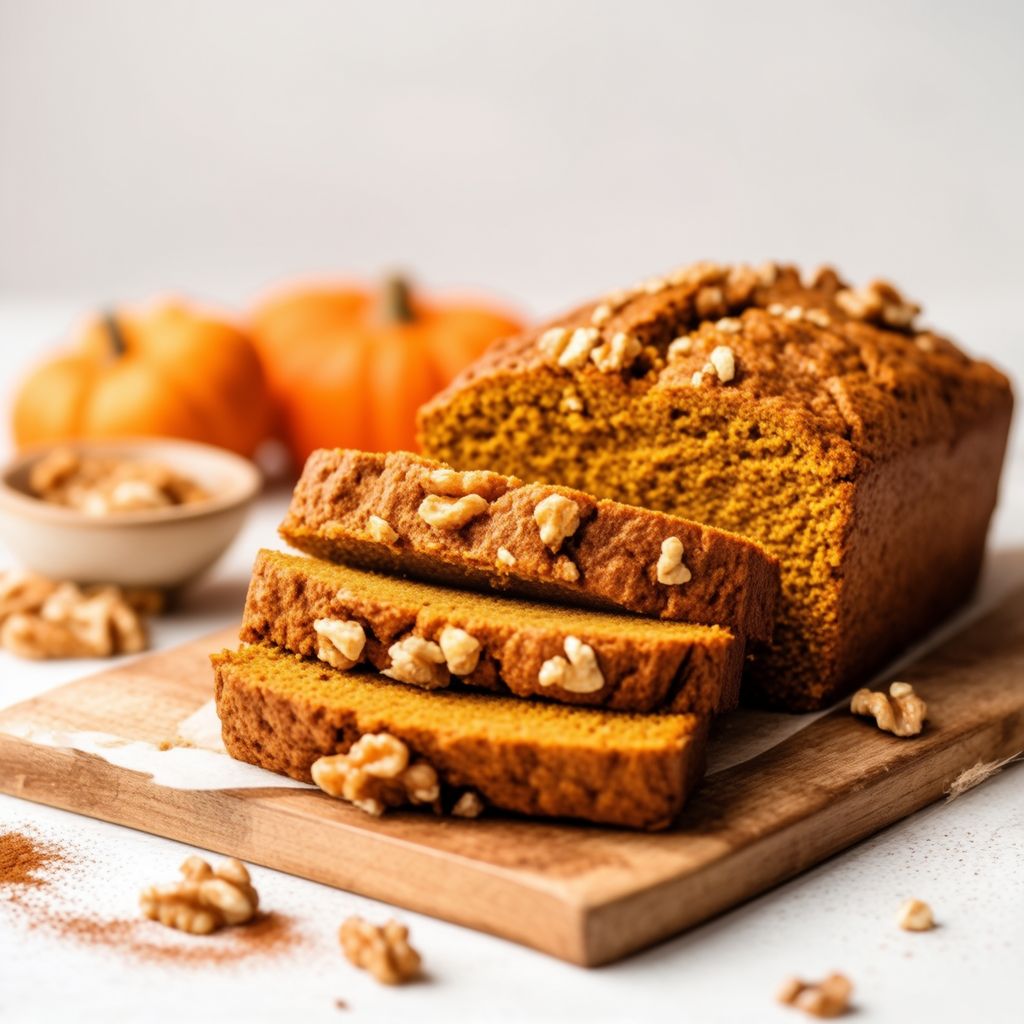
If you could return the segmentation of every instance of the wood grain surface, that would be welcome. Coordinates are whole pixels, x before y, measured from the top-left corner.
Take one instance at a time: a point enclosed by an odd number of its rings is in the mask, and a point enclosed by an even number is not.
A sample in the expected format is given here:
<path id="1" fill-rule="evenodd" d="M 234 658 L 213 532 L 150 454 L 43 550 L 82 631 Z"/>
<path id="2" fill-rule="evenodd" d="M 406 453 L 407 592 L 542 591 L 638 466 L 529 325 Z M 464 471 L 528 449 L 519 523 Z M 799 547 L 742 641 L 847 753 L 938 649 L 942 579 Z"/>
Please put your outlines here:
<path id="1" fill-rule="evenodd" d="M 871 722 L 837 709 L 761 755 L 708 778 L 675 830 L 655 835 L 490 815 L 471 821 L 403 811 L 378 820 L 317 792 L 291 789 L 179 790 L 155 785 L 148 776 L 116 766 L 94 755 L 32 743 L 9 734 L 27 728 L 103 732 L 156 745 L 173 737 L 177 724 L 213 695 L 208 652 L 234 643 L 231 631 L 151 655 L 57 689 L 0 713 L 0 789 L 7 793 L 151 832 L 353 891 L 507 938 L 582 965 L 607 963 L 679 932 L 769 888 L 937 799 L 962 769 L 1024 750 L 1024 590 L 901 673 L 929 702 L 929 723 L 922 736 L 906 741 L 879 732 Z M 729 729 L 743 729 L 742 711 Z"/>

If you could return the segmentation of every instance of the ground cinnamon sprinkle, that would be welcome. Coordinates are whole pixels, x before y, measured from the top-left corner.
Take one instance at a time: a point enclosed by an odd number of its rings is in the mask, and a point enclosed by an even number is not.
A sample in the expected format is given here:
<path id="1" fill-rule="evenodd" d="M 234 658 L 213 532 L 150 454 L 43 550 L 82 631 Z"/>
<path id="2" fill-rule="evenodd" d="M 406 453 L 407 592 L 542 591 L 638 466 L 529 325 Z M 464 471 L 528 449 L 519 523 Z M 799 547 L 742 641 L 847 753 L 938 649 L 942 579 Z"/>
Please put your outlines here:
<path id="1" fill-rule="evenodd" d="M 146 962 L 192 966 L 225 965 L 256 957 L 279 956 L 306 943 L 290 917 L 274 912 L 262 913 L 251 923 L 207 936 L 187 936 L 142 918 L 106 918 L 94 912 L 77 893 L 79 886 L 72 884 L 88 877 L 90 863 L 68 847 L 43 841 L 23 832 L 0 833 L 0 908 L 31 931 L 42 931 L 83 946 L 110 949 Z"/>

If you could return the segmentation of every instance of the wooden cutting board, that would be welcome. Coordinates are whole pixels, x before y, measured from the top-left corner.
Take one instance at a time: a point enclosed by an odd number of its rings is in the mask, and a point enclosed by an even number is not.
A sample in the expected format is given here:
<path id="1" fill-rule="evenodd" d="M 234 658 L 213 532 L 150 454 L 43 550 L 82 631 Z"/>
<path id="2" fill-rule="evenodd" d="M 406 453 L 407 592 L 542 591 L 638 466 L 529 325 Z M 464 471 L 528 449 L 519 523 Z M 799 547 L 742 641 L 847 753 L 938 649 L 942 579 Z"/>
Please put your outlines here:
<path id="1" fill-rule="evenodd" d="M 1024 590 L 901 674 L 929 701 L 929 726 L 918 739 L 898 740 L 842 709 L 829 713 L 767 752 L 708 778 L 673 832 L 651 834 L 488 816 L 471 822 L 408 812 L 375 820 L 316 791 L 295 789 L 181 790 L 158 786 L 146 775 L 115 766 L 97 756 L 38 744 L 8 734 L 29 728 L 95 731 L 156 744 L 174 735 L 177 724 L 209 699 L 213 688 L 207 653 L 234 642 L 229 631 L 73 683 L 0 713 L 0 787 L 4 792 L 183 841 L 389 902 L 511 939 L 578 964 L 595 965 L 618 959 L 748 899 L 937 799 L 961 771 L 978 763 L 1004 758 L 1024 749 Z M 746 728 L 741 712 L 725 726 L 734 732 Z"/>

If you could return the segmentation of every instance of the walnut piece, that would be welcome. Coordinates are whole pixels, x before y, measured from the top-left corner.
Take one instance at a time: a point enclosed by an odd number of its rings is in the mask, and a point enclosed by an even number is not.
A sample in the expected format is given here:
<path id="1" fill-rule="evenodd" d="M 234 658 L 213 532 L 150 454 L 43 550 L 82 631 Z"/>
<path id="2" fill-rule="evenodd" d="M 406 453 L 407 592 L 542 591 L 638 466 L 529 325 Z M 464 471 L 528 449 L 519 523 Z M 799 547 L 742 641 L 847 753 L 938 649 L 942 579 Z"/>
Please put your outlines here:
<path id="1" fill-rule="evenodd" d="M 119 588 L 110 586 L 82 588 L 72 583 L 55 583 L 31 574 L 18 574 L 13 582 L 6 580 L 0 591 L 7 590 L 7 597 L 0 596 L 0 604 L 6 614 L 0 627 L 0 645 L 19 657 L 34 659 L 77 657 L 104 657 L 122 653 L 135 653 L 146 648 L 146 632 L 139 614 Z M 23 609 L 10 615 L 12 608 Z"/>
<path id="2" fill-rule="evenodd" d="M 901 904 L 896 921 L 901 929 L 911 931 L 925 931 L 933 929 L 935 924 L 932 910 L 928 903 L 917 899 L 908 899 Z"/>
<path id="3" fill-rule="evenodd" d="M 728 346 L 715 346 L 708 358 L 708 364 L 722 383 L 729 383 L 735 378 L 735 358 L 732 348 Z M 706 365 L 703 372 L 711 372 Z"/>
<path id="4" fill-rule="evenodd" d="M 604 373 L 617 372 L 629 368 L 635 361 L 642 351 L 642 347 L 639 341 L 632 335 L 622 332 L 616 332 L 610 341 L 599 345 L 591 350 L 590 357 L 599 370 Z"/>
<path id="5" fill-rule="evenodd" d="M 597 662 L 596 655 L 592 647 L 584 643 L 574 636 L 567 636 L 564 642 L 564 649 L 569 661 L 559 655 L 544 661 L 539 671 L 538 682 L 543 687 L 557 686 L 564 690 L 574 693 L 592 693 L 600 690 L 604 685 L 604 679 Z"/>
<path id="6" fill-rule="evenodd" d="M 476 792 L 472 790 L 467 790 L 458 799 L 452 808 L 451 813 L 455 817 L 472 818 L 479 817 L 485 809 L 485 803 L 482 797 Z"/>
<path id="7" fill-rule="evenodd" d="M 498 548 L 496 555 L 496 560 L 499 565 L 510 568 L 516 564 L 516 558 L 506 547 L 502 546 Z"/>
<path id="8" fill-rule="evenodd" d="M 574 330 L 569 337 L 568 341 L 558 357 L 557 362 L 560 367 L 571 369 L 578 369 L 585 365 L 590 356 L 591 351 L 599 341 L 600 333 L 596 327 L 582 327 Z"/>
<path id="9" fill-rule="evenodd" d="M 915 694 L 912 686 L 904 682 L 893 682 L 890 687 L 888 695 L 878 691 L 871 691 L 865 688 L 858 690 L 852 697 L 850 708 L 853 714 L 874 717 L 878 727 L 900 737 L 908 737 L 920 734 L 927 715 L 927 706 L 925 701 Z"/>
<path id="10" fill-rule="evenodd" d="M 808 983 L 796 978 L 788 979 L 779 991 L 777 997 L 780 1002 L 797 1007 L 810 1015 L 822 1018 L 834 1018 L 842 1015 L 847 1011 L 852 993 L 852 984 L 843 974 L 834 973 L 819 983 Z"/>
<path id="11" fill-rule="evenodd" d="M 569 341 L 571 331 L 567 328 L 558 326 L 550 328 L 542 333 L 538 340 L 538 346 L 542 354 L 551 361 L 557 362 Z"/>
<path id="12" fill-rule="evenodd" d="M 408 943 L 408 929 L 393 919 L 380 926 L 374 925 L 357 916 L 346 918 L 339 931 L 339 939 L 344 955 L 354 966 L 366 970 L 381 984 L 396 985 L 415 979 L 419 974 L 421 969 L 421 957 Z"/>
<path id="13" fill-rule="evenodd" d="M 321 618 L 314 621 L 314 630 L 318 638 L 317 658 L 333 667 L 342 670 L 350 669 L 361 660 L 365 646 L 366 638 L 363 626 L 358 621 Z"/>
<path id="14" fill-rule="evenodd" d="M 658 583 L 669 585 L 679 585 L 688 582 L 692 577 L 692 573 L 682 560 L 684 549 L 682 542 L 678 537 L 672 536 L 662 542 L 660 555 L 656 566 Z"/>
<path id="15" fill-rule="evenodd" d="M 468 632 L 458 627 L 445 626 L 440 635 L 438 643 L 448 670 L 452 675 L 463 676 L 471 674 L 477 667 L 481 653 L 481 644 Z"/>
<path id="16" fill-rule="evenodd" d="M 412 804 L 434 804 L 440 797 L 440 782 L 435 769 L 425 760 L 411 761 L 410 751 L 404 742 L 388 733 L 364 734 L 345 753 L 321 757 L 311 766 L 311 775 L 316 785 L 330 795 L 347 801 L 371 815 L 380 816 L 386 808 Z"/>
<path id="17" fill-rule="evenodd" d="M 667 355 L 669 362 L 675 361 L 690 353 L 693 347 L 693 338 L 689 335 L 683 335 L 674 339 L 667 348 Z"/>
<path id="18" fill-rule="evenodd" d="M 409 635 L 389 646 L 388 652 L 392 664 L 381 672 L 390 678 L 427 689 L 446 687 L 450 681 L 444 653 L 438 644 L 415 635 Z"/>
<path id="19" fill-rule="evenodd" d="M 190 856 L 181 866 L 182 881 L 148 887 L 140 893 L 140 905 L 143 915 L 164 925 L 192 934 L 208 934 L 224 926 L 243 924 L 253 919 L 258 908 L 258 896 L 245 866 L 236 859 L 225 860 L 214 870 L 202 857 Z"/>
<path id="20" fill-rule="evenodd" d="M 553 552 L 557 551 L 565 539 L 573 535 L 580 525 L 580 510 L 575 502 L 559 494 L 551 494 L 538 503 L 534 510 L 533 517 L 539 528 L 541 541 Z"/>
<path id="21" fill-rule="evenodd" d="M 394 544 L 398 539 L 398 534 L 385 519 L 376 515 L 370 515 L 367 521 L 367 531 L 372 539 L 377 542 L 388 545 Z"/>
<path id="22" fill-rule="evenodd" d="M 900 292 L 888 282 L 876 280 L 862 288 L 840 290 L 835 297 L 836 305 L 851 318 L 900 330 L 910 329 L 915 318 L 920 311 L 920 306 L 904 299 Z"/>
<path id="23" fill-rule="evenodd" d="M 13 569 L 0 573 L 0 623 L 12 614 L 24 612 L 37 612 L 46 600 L 57 588 L 58 584 L 41 575 L 25 570 Z"/>
<path id="24" fill-rule="evenodd" d="M 428 494 L 419 505 L 418 514 L 426 522 L 433 527 L 441 529 L 459 529 L 487 510 L 488 506 L 487 500 L 476 494 L 467 494 L 459 498 L 455 498 Z"/>

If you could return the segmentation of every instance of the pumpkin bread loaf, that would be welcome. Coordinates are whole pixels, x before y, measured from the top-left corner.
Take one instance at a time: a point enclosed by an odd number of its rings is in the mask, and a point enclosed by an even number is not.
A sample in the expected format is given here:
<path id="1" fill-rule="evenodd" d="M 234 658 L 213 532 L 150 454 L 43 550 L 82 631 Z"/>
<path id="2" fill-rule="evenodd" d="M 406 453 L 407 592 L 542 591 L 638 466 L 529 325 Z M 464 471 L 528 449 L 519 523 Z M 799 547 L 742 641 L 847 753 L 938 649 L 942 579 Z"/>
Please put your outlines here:
<path id="1" fill-rule="evenodd" d="M 707 715 L 732 709 L 737 704 L 744 644 L 721 627 L 699 626 L 597 611 L 552 606 L 504 596 L 466 591 L 395 577 L 309 558 L 262 550 L 257 557 L 248 593 L 240 639 L 251 643 L 266 642 L 343 669 L 365 664 L 400 680 L 427 688 L 466 687 L 639 712 L 659 710 Z"/>
<path id="2" fill-rule="evenodd" d="M 232 757 L 308 782 L 312 764 L 321 757 L 346 752 L 361 736 L 385 732 L 404 742 L 413 754 L 433 766 L 448 791 L 468 786 L 493 807 L 533 815 L 577 818 L 603 823 L 653 830 L 669 826 L 703 771 L 707 718 L 690 715 L 635 715 L 485 694 L 420 689 L 386 681 L 374 673 L 339 671 L 263 644 L 214 655 L 216 698 L 226 748 Z"/>
<path id="3" fill-rule="evenodd" d="M 794 268 L 769 264 L 757 269 L 706 263 L 690 266 L 587 304 L 548 326 L 498 344 L 420 412 L 424 452 L 465 469 L 494 470 L 692 518 L 757 539 L 779 558 L 782 575 L 781 611 L 771 650 L 751 663 L 747 676 L 753 695 L 770 704 L 796 710 L 820 707 L 859 683 L 965 600 L 976 582 L 997 490 L 1012 406 L 1009 381 L 995 369 L 964 354 L 946 338 L 913 326 L 918 310 L 887 283 L 852 289 L 828 268 L 802 279 Z"/>
<path id="4" fill-rule="evenodd" d="M 378 454 L 338 449 L 315 451 L 307 461 L 280 532 L 288 544 L 319 557 L 456 585 L 504 589 L 529 597 L 624 610 L 671 620 L 723 626 L 744 637 L 766 641 L 772 634 L 778 588 L 778 563 L 758 545 L 744 538 L 680 518 L 593 497 L 575 489 L 533 484 L 491 472 L 461 472 L 405 452 Z"/>

